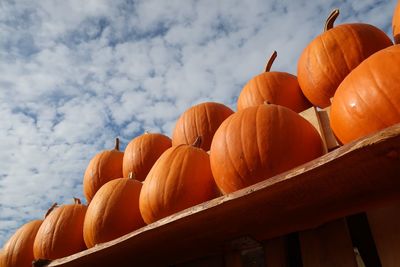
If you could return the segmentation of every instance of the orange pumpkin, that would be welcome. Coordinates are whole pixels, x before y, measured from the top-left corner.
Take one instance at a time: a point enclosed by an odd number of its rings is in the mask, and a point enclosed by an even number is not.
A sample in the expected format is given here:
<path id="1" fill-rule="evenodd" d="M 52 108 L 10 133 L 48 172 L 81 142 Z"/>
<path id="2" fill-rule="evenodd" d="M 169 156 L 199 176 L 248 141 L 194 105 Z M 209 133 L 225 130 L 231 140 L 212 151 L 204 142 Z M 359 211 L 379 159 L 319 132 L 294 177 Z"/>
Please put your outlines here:
<path id="1" fill-rule="evenodd" d="M 32 266 L 32 261 L 34 260 L 33 249 L 33 245 L 37 232 L 43 221 L 44 220 L 34 220 L 25 224 L 16 231 L 5 244 L 2 253 L 0 257 L 0 266 L 15 267 L 28 267 Z"/>
<path id="2" fill-rule="evenodd" d="M 320 135 L 310 123 L 295 112 L 285 107 L 271 104 L 264 104 L 239 111 L 222 123 L 215 135 L 211 146 L 210 155 L 211 168 L 216 183 L 221 191 L 226 194 L 251 185 L 288 170 L 322 155 L 323 151 L 323 144 Z"/>
<path id="3" fill-rule="evenodd" d="M 199 148 L 199 143 L 192 145 L 184 145 L 174 146 L 165 151 L 155 163 L 144 182 L 140 197 L 139 205 L 142 216 L 145 222 L 149 224 L 162 218 L 213 198 L 217 196 L 215 183 L 213 179 L 210 167 L 209 156 L 205 151 Z"/>
<path id="4" fill-rule="evenodd" d="M 176 123 L 172 136 L 172 145 L 175 146 L 182 144 L 193 144 L 197 137 L 201 136 L 202 140 L 201 147 L 203 150 L 208 151 L 210 147 L 213 136 L 215 132 L 222 122 L 234 112 L 228 107 L 222 104 L 213 102 L 206 102 L 194 106 L 185 111 L 180 117 Z"/>
<path id="5" fill-rule="evenodd" d="M 400 45 L 395 45 L 380 51 L 368 58 L 349 74 L 341 84 L 336 92 L 332 103 L 330 120 L 332 129 L 337 138 L 344 144 L 392 125 L 400 122 Z"/>
<path id="6" fill-rule="evenodd" d="M 310 102 L 316 106 L 324 108 L 330 106 L 330 101 L 339 85 L 348 74 L 365 59 L 374 53 L 386 47 L 392 45 L 390 38 L 381 30 L 371 25 L 358 23 L 344 24 L 334 27 L 333 26 L 335 20 L 339 14 L 339 10 L 334 10 L 328 18 L 325 25 L 325 32 L 317 37 L 304 49 L 298 62 L 298 81 L 303 92 Z"/>
<path id="7" fill-rule="evenodd" d="M 167 149 L 172 146 L 170 138 L 162 134 L 156 133 L 146 133 L 133 139 L 127 146 L 124 153 L 123 162 L 123 177 L 127 178 L 131 172 L 135 180 L 143 181 L 146 177 L 151 168 L 155 162 L 163 152 Z"/>
<path id="8" fill-rule="evenodd" d="M 84 194 L 87 201 L 89 203 L 99 188 L 107 182 L 113 179 L 119 178 L 123 176 L 122 169 L 123 159 L 124 153 L 119 151 L 119 140 L 117 137 L 114 150 L 105 150 L 95 155 L 91 160 L 86 170 L 84 175 L 83 184 Z"/>
<path id="9" fill-rule="evenodd" d="M 392 22 L 393 36 L 396 44 L 400 44 L 400 1 L 398 1 L 396 6 L 395 9 L 393 16 Z"/>
<path id="10" fill-rule="evenodd" d="M 97 244 L 109 241 L 124 235 L 145 225 L 139 210 L 139 197 L 142 186 L 142 183 L 136 180 L 127 178 L 119 178 L 108 182 L 100 188 L 92 200 L 88 207 L 84 223 L 83 234 L 86 245 L 90 248 Z"/>
<path id="11" fill-rule="evenodd" d="M 277 51 L 274 51 L 265 68 L 265 72 L 254 77 L 244 86 L 238 98 L 237 105 L 238 111 L 248 107 L 260 105 L 265 102 L 285 106 L 297 112 L 300 112 L 310 107 L 311 103 L 306 99 L 301 90 L 297 80 L 297 77 L 291 74 L 284 72 L 271 72 L 270 69 L 277 55 Z"/>
<path id="12" fill-rule="evenodd" d="M 36 259 L 48 259 L 52 260 L 63 257 L 68 256 L 86 249 L 86 248 L 83 238 L 83 224 L 85 215 L 87 208 L 84 204 L 83 206 L 78 198 L 74 198 L 75 202 L 74 204 L 62 205 L 53 209 L 46 217 L 39 229 L 35 238 L 33 248 L 34 255 Z"/>

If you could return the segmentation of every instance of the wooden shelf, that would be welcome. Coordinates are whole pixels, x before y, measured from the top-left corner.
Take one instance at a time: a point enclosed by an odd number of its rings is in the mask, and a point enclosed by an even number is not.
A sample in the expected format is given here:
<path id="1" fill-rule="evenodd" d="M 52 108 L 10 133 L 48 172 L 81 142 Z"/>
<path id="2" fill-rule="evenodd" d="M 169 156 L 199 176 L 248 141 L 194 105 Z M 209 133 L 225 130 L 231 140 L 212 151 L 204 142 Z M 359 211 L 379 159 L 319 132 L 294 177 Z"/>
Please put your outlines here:
<path id="1" fill-rule="evenodd" d="M 234 193 L 211 200 L 163 219 L 117 239 L 73 255 L 51 262 L 48 266 L 72 267 L 77 266 L 168 266 L 195 259 L 220 254 L 237 246 L 241 247 L 281 236 L 293 232 L 314 228 L 330 221 L 373 208 L 400 199 L 400 123 L 375 134 L 338 148 L 311 162 Z"/>

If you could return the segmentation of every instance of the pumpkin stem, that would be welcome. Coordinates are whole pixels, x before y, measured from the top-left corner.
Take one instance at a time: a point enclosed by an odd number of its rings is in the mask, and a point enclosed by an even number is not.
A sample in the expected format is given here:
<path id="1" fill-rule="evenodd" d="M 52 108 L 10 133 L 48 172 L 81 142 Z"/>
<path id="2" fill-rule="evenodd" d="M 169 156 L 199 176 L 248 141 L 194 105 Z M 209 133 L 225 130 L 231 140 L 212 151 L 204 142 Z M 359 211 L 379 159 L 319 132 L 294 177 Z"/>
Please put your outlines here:
<path id="1" fill-rule="evenodd" d="M 79 198 L 73 197 L 74 201 L 74 204 L 81 204 L 81 200 Z"/>
<path id="2" fill-rule="evenodd" d="M 200 136 L 198 136 L 192 145 L 193 146 L 197 148 L 201 148 L 200 147 L 202 143 L 202 137 Z"/>
<path id="3" fill-rule="evenodd" d="M 144 133 L 145 134 L 149 134 L 150 133 L 149 130 L 145 130 Z"/>
<path id="4" fill-rule="evenodd" d="M 339 9 L 334 9 L 330 14 L 326 20 L 325 24 L 324 29 L 325 32 L 333 28 L 335 20 L 336 20 L 339 15 Z"/>
<path id="5" fill-rule="evenodd" d="M 265 105 L 269 105 L 272 104 L 269 100 L 265 100 L 264 103 Z"/>
<path id="6" fill-rule="evenodd" d="M 273 63 L 277 56 L 277 52 L 275 51 L 274 50 L 270 57 L 267 63 L 265 68 L 265 72 L 269 72 L 273 64 Z"/>
<path id="7" fill-rule="evenodd" d="M 52 205 L 48 210 L 45 215 L 45 218 L 56 208 L 58 204 L 56 202 L 52 204 Z"/>
<path id="8" fill-rule="evenodd" d="M 118 151 L 119 151 L 120 143 L 120 141 L 118 137 L 115 139 L 115 148 L 114 149 Z"/>

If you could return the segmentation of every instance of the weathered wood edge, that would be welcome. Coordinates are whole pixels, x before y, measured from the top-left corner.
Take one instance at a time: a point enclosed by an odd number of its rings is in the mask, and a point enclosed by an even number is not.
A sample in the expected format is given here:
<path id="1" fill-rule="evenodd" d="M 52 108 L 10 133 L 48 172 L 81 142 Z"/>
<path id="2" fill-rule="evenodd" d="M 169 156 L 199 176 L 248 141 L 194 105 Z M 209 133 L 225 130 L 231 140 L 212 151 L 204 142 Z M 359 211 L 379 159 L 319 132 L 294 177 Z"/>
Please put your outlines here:
<path id="1" fill-rule="evenodd" d="M 349 154 L 363 149 L 367 149 L 378 145 L 394 138 L 400 142 L 400 123 L 379 132 L 341 147 L 319 158 L 291 170 L 249 187 L 227 195 L 206 202 L 165 218 L 112 241 L 99 245 L 95 247 L 67 257 L 53 261 L 47 266 L 68 266 L 68 263 L 78 260 L 81 258 L 94 256 L 94 254 L 100 253 L 127 240 L 134 239 L 138 236 L 144 233 L 158 230 L 185 218 L 188 219 L 194 214 L 203 213 L 230 202 L 239 202 L 247 196 L 267 189 L 272 186 L 279 186 L 279 184 L 295 178 L 300 175 L 320 168 L 324 168 L 324 165 L 330 162 L 339 160 Z M 398 147 L 393 151 L 394 155 L 387 155 L 390 156 L 399 157 Z"/>

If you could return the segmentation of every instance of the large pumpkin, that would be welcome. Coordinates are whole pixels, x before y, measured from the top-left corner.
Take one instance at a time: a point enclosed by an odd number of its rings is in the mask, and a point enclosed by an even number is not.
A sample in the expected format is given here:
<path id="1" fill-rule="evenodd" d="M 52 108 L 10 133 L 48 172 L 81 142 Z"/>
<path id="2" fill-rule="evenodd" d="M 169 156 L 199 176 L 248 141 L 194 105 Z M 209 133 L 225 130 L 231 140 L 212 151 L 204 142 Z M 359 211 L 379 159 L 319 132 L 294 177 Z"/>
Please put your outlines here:
<path id="1" fill-rule="evenodd" d="M 333 26 L 335 20 L 339 14 L 339 10 L 334 10 L 326 21 L 325 28 L 325 32 L 317 37 L 304 49 L 298 62 L 298 80 L 301 88 L 305 96 L 316 106 L 324 108 L 330 105 L 330 101 L 339 85 L 348 74 L 365 59 L 377 51 L 392 45 L 390 38 L 381 30 L 371 25 L 359 23 L 344 24 L 334 27 Z"/>
<path id="2" fill-rule="evenodd" d="M 396 45 L 380 51 L 376 53 L 367 59 L 351 72 L 340 85 L 334 96 L 331 108 L 331 128 L 338 139 L 344 144 L 392 125 L 400 122 L 400 45 Z"/>
<path id="3" fill-rule="evenodd" d="M 44 220 L 34 220 L 25 224 L 16 231 L 10 238 L 6 243 L 3 248 L 2 254 L 0 257 L 0 266 L 9 267 L 28 267 L 32 266 L 32 261 L 34 260 L 33 249 L 33 245 L 37 232 L 43 221 Z"/>
<path id="4" fill-rule="evenodd" d="M 197 137 L 201 136 L 202 140 L 201 147 L 203 150 L 208 151 L 210 147 L 213 136 L 215 132 L 222 122 L 234 112 L 228 107 L 222 104 L 213 102 L 206 102 L 194 106 L 185 111 L 180 117 L 176 123 L 172 136 L 172 145 L 175 146 L 182 144 L 191 144 L 195 141 Z"/>
<path id="5" fill-rule="evenodd" d="M 151 168 L 155 162 L 163 152 L 167 149 L 172 146 L 170 138 L 162 134 L 156 133 L 146 133 L 133 139 L 127 146 L 124 153 L 123 162 L 123 177 L 128 178 L 131 172 L 135 180 L 143 181 L 146 177 Z"/>
<path id="6" fill-rule="evenodd" d="M 274 51 L 265 68 L 265 72 L 254 77 L 244 86 L 238 98 L 237 105 L 238 111 L 248 107 L 260 105 L 265 102 L 285 106 L 297 112 L 300 112 L 310 107 L 311 103 L 306 99 L 301 90 L 297 80 L 297 77 L 291 74 L 284 72 L 270 71 L 272 65 L 278 53 Z"/>
<path id="7" fill-rule="evenodd" d="M 393 36 L 396 44 L 400 44 L 400 0 L 397 3 L 393 16 L 392 22 Z"/>
<path id="8" fill-rule="evenodd" d="M 113 179 L 123 177 L 122 169 L 124 152 L 119 151 L 119 140 L 117 137 L 114 150 L 105 150 L 97 154 L 91 159 L 87 168 L 84 174 L 83 185 L 84 193 L 85 197 L 89 203 L 99 188 L 107 182 Z"/>
<path id="9" fill-rule="evenodd" d="M 174 146 L 165 151 L 156 162 L 150 171 L 144 183 L 140 196 L 140 210 L 143 218 L 146 223 L 151 223 L 157 220 L 177 212 L 208 200 L 217 196 L 215 183 L 213 179 L 210 167 L 209 156 L 205 151 L 193 145 L 181 145 Z"/>
<path id="10" fill-rule="evenodd" d="M 210 157 L 212 173 L 219 188 L 223 193 L 229 193 L 274 176 L 320 156 L 323 152 L 322 140 L 318 132 L 310 123 L 295 112 L 283 106 L 267 104 L 245 109 L 236 113 L 223 122 L 215 135 L 211 146 Z"/>
<path id="11" fill-rule="evenodd" d="M 90 248 L 97 244 L 109 241 L 126 234 L 145 225 L 139 210 L 139 197 L 142 186 L 142 183 L 136 180 L 127 178 L 119 178 L 108 182 L 102 186 L 90 203 L 85 218 L 83 232 L 86 245 Z"/>
<path id="12" fill-rule="evenodd" d="M 36 259 L 48 259 L 52 260 L 63 257 L 68 256 L 86 249 L 86 248 L 83 238 L 83 223 L 87 207 L 81 203 L 79 199 L 75 198 L 75 203 L 63 205 L 56 207 L 47 215 L 38 231 L 34 242 L 33 251 Z"/>

